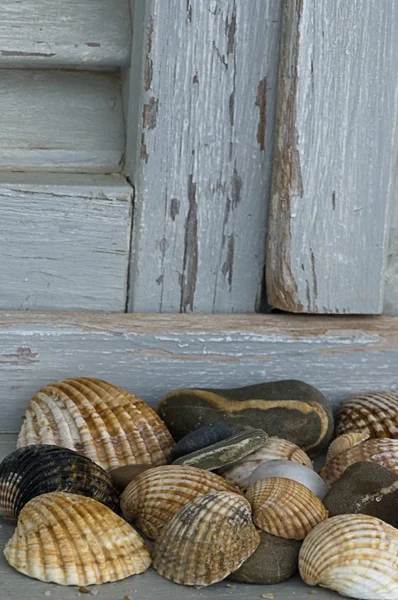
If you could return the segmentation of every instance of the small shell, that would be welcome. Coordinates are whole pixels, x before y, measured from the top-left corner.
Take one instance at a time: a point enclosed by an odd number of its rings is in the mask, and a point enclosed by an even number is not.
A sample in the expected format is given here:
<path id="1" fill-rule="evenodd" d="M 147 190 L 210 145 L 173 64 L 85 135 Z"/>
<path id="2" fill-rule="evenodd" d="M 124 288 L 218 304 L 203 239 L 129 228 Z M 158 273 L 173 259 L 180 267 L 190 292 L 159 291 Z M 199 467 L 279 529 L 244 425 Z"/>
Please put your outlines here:
<path id="1" fill-rule="evenodd" d="M 398 438 L 398 395 L 381 392 L 374 392 L 355 396 L 342 403 L 339 410 L 337 424 L 337 435 L 353 432 L 367 432 L 371 438 Z"/>
<path id="2" fill-rule="evenodd" d="M 110 471 L 109 474 L 115 487 L 121 492 L 123 492 L 130 482 L 134 479 L 139 475 L 144 472 L 155 467 L 155 465 L 151 464 L 139 464 L 135 465 L 127 465 Z"/>
<path id="3" fill-rule="evenodd" d="M 181 508 L 164 528 L 155 545 L 153 565 L 160 575 L 177 583 L 187 585 L 206 586 L 221 580 L 237 569 L 256 549 L 260 541 L 260 534 L 253 524 L 250 504 L 243 496 L 229 492 L 212 492 L 212 493 L 198 497 Z"/>
<path id="4" fill-rule="evenodd" d="M 398 600 L 398 530 L 378 519 L 372 516 L 344 514 L 329 519 L 316 526 L 304 540 L 299 555 L 299 570 L 302 578 L 308 585 L 319 585 L 336 591 L 346 596 L 368 600 Z"/>
<path id="5" fill-rule="evenodd" d="M 86 457 L 66 448 L 48 445 L 26 446 L 17 450 L 3 460 L 0 466 L 0 515 L 5 518 L 16 519 L 24 506 L 33 498 L 44 493 L 60 491 L 91 497 L 113 509 L 116 507 L 118 499 L 117 491 L 112 484 L 110 476 L 98 465 Z"/>
<path id="6" fill-rule="evenodd" d="M 320 474 L 326 483 L 331 486 L 351 464 L 358 462 L 376 462 L 398 474 L 398 440 L 388 439 L 370 439 L 356 445 L 345 452 L 339 454 L 327 462 L 321 471 Z"/>
<path id="7" fill-rule="evenodd" d="M 327 518 L 328 514 L 326 509 L 318 497 L 302 484 L 292 480 L 283 478 L 268 478 L 256 482 L 247 490 L 246 497 L 252 506 L 254 523 L 265 532 L 288 539 L 302 540 L 319 523 Z"/>
<path id="8" fill-rule="evenodd" d="M 119 387 L 97 379 L 85 378 L 75 378 L 60 381 L 46 386 L 36 393 L 27 408 L 17 443 L 18 448 L 32 444 L 53 444 L 69 448 L 87 456 L 106 470 L 111 470 L 127 464 L 152 463 L 165 464 L 174 442 L 167 428 L 155 412 L 140 399 Z"/>
<path id="9" fill-rule="evenodd" d="M 268 439 L 263 447 L 240 460 L 226 470 L 219 471 L 221 475 L 243 489 L 248 487 L 251 473 L 261 464 L 269 460 L 275 460 L 280 459 L 294 462 L 305 466 L 313 470 L 312 461 L 306 453 L 298 446 L 289 441 L 273 436 Z"/>
<path id="10" fill-rule="evenodd" d="M 60 492 L 41 495 L 33 499 L 22 509 L 14 535 L 6 546 L 4 553 L 9 564 L 21 573 L 42 581 L 68 585 L 83 586 L 116 581 L 144 571 L 151 565 L 150 555 L 141 538 L 131 526 L 105 506 L 92 499 Z"/>
<path id="11" fill-rule="evenodd" d="M 339 454 L 348 450 L 358 444 L 366 440 L 371 436 L 366 432 L 352 432 L 338 436 L 330 445 L 327 453 L 326 462 L 327 462 Z"/>
<path id="12" fill-rule="evenodd" d="M 294 480 L 302 484 L 312 491 L 317 496 L 322 500 L 328 492 L 329 488 L 323 480 L 321 476 L 317 474 L 314 470 L 302 465 L 290 461 L 276 460 L 271 460 L 263 463 L 253 471 L 249 479 L 249 486 L 261 479 L 266 479 L 271 477 L 286 478 Z"/>
<path id="13" fill-rule="evenodd" d="M 156 540 L 165 526 L 170 521 L 174 514 L 186 504 L 197 497 L 212 492 L 221 492 L 225 491 L 239 493 L 233 485 L 215 473 L 188 466 L 171 465 L 158 467 L 141 474 L 128 485 L 121 497 L 121 507 L 123 515 L 127 520 L 133 520 L 146 536 Z"/>

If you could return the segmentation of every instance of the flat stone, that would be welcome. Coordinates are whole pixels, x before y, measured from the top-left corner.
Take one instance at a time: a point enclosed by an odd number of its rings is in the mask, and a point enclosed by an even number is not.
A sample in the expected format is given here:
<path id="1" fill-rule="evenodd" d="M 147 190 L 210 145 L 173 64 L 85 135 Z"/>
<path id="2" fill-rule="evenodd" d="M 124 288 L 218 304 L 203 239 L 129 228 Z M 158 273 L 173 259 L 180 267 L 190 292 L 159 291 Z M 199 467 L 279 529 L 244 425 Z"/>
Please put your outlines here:
<path id="1" fill-rule="evenodd" d="M 229 576 L 228 579 L 238 582 L 244 583 L 263 584 L 277 584 L 291 577 L 296 573 L 298 566 L 298 556 L 302 541 L 281 538 L 261 531 L 260 534 L 261 538 L 259 546 L 253 554 L 244 562 L 240 568 Z"/>
<path id="2" fill-rule="evenodd" d="M 267 434 L 262 430 L 254 430 L 254 429 L 233 436 L 189 454 L 183 456 L 176 460 L 173 464 L 177 464 L 195 467 L 211 471 L 223 468 L 232 464 L 263 446 L 268 438 Z"/>
<path id="3" fill-rule="evenodd" d="M 171 463 L 183 456 L 197 451 L 242 432 L 243 428 L 232 424 L 223 420 L 221 420 L 211 425 L 207 425 L 196 430 L 190 433 L 183 438 L 172 448 L 169 459 Z"/>
<path id="4" fill-rule="evenodd" d="M 208 425 L 214 425 L 221 419 L 226 420 L 235 425 L 249 426 L 257 429 L 261 428 L 271 436 L 277 436 L 297 444 L 313 457 L 326 449 L 332 437 L 334 427 L 332 410 L 329 403 L 319 390 L 304 382 L 293 380 L 284 380 L 231 389 L 187 389 L 177 390 L 166 395 L 159 403 L 158 412 L 176 441 L 199 428 Z"/>

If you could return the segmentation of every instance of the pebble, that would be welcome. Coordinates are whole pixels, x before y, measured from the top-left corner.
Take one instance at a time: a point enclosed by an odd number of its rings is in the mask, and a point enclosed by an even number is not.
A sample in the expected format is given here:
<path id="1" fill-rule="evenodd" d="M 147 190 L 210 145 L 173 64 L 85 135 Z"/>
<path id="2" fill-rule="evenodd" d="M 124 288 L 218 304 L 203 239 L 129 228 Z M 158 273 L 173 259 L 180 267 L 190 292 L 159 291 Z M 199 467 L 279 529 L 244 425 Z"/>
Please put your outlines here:
<path id="1" fill-rule="evenodd" d="M 89 594 L 90 592 L 90 590 L 83 586 L 79 587 L 79 592 L 83 594 Z"/>
<path id="2" fill-rule="evenodd" d="M 222 441 L 237 434 L 242 432 L 243 427 L 234 425 L 227 421 L 221 420 L 211 425 L 207 425 L 193 431 L 181 439 L 172 449 L 170 455 L 169 462 L 173 462 L 183 456 L 197 451 L 214 444 Z"/>
<path id="3" fill-rule="evenodd" d="M 44 595 L 47 596 L 51 596 L 51 591 L 48 590 L 44 592 Z"/>
<path id="4" fill-rule="evenodd" d="M 274 599 L 274 597 L 273 593 L 263 593 L 265 594 L 261 594 L 261 598 L 268 600 L 270 600 Z"/>

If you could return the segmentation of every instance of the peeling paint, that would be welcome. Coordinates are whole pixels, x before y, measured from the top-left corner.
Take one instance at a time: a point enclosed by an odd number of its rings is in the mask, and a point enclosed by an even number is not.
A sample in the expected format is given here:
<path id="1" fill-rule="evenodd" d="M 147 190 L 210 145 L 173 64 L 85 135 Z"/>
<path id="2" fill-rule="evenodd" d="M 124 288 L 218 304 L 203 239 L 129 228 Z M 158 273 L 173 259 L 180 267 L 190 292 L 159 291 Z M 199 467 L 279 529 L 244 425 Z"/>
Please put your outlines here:
<path id="1" fill-rule="evenodd" d="M 144 162 L 148 163 L 149 156 L 147 152 L 147 149 L 145 141 L 145 135 L 143 132 L 141 135 L 140 159 L 146 161 Z"/>
<path id="2" fill-rule="evenodd" d="M 267 79 L 265 76 L 258 84 L 256 100 L 255 104 L 259 109 L 259 117 L 257 131 L 257 141 L 260 147 L 261 152 L 265 150 L 266 121 L 267 92 Z"/>
<path id="3" fill-rule="evenodd" d="M 185 241 L 184 248 L 183 275 L 181 287 L 181 297 L 180 312 L 187 312 L 188 306 L 192 312 L 194 309 L 194 299 L 197 281 L 198 259 L 198 242 L 197 219 L 196 184 L 193 180 L 193 175 L 190 174 L 188 180 L 188 188 L 187 192 L 189 208 L 185 226 Z"/>
<path id="4" fill-rule="evenodd" d="M 225 59 L 225 55 L 221 54 L 220 50 L 219 49 L 216 45 L 215 41 L 213 39 L 213 43 L 212 46 L 218 57 L 221 63 L 225 70 L 229 69 L 228 68 L 228 64 Z"/>
<path id="5" fill-rule="evenodd" d="M 229 100 L 229 118 L 231 126 L 232 127 L 234 126 L 235 100 L 235 88 L 230 95 Z"/>
<path id="6" fill-rule="evenodd" d="M 315 305 L 318 298 L 318 289 L 316 271 L 315 261 L 315 257 L 314 253 L 311 248 L 311 262 L 312 266 L 313 286 L 313 295 L 314 303 Z"/>
<path id="7" fill-rule="evenodd" d="M 148 22 L 147 31 L 146 54 L 145 58 L 144 73 L 144 88 L 147 92 L 151 88 L 153 76 L 153 62 L 150 56 L 152 49 L 152 42 L 154 27 L 153 20 L 151 16 Z"/>
<path id="8" fill-rule="evenodd" d="M 143 112 L 142 116 L 143 126 L 150 130 L 156 127 L 158 107 L 159 103 L 159 100 L 152 96 L 149 99 L 148 103 L 143 105 Z"/>
<path id="9" fill-rule="evenodd" d="M 334 190 L 332 193 L 332 207 L 334 211 L 336 207 L 336 195 Z"/>
<path id="10" fill-rule="evenodd" d="M 239 176 L 235 162 L 232 178 L 231 185 L 231 192 L 232 202 L 233 208 L 236 208 L 242 200 L 241 194 L 242 190 L 242 178 Z"/>
<path id="11" fill-rule="evenodd" d="M 192 6 L 190 0 L 186 0 L 187 20 L 190 22 L 192 22 Z"/>
<path id="12" fill-rule="evenodd" d="M 15 352 L 3 354 L 0 355 L 0 366 L 8 365 L 9 366 L 26 366 L 31 364 L 40 363 L 39 354 L 36 352 L 32 352 L 31 348 L 27 347 L 18 347 Z"/>
<path id="13" fill-rule="evenodd" d="M 172 198 L 170 204 L 170 217 L 174 223 L 176 218 L 179 214 L 180 208 L 180 201 L 176 198 Z"/>
<path id="14" fill-rule="evenodd" d="M 54 53 L 29 52 L 19 51 L 13 51 L 1 50 L 0 53 L 1 56 L 10 57 L 22 57 L 33 58 L 33 57 L 50 58 L 56 56 L 56 54 Z"/>
<path id="15" fill-rule="evenodd" d="M 199 82 L 198 73 L 196 72 L 194 76 L 192 81 L 193 81 L 194 84 L 199 84 Z"/>
<path id="16" fill-rule="evenodd" d="M 222 267 L 222 272 L 225 277 L 227 277 L 228 283 L 230 290 L 232 289 L 233 272 L 234 258 L 234 246 L 235 238 L 234 234 L 228 235 L 227 255 L 226 259 Z"/>
<path id="17" fill-rule="evenodd" d="M 236 5 L 234 1 L 232 14 L 230 23 L 227 18 L 226 24 L 227 46 L 227 55 L 234 53 L 235 49 L 235 36 L 237 28 Z"/>
<path id="18" fill-rule="evenodd" d="M 91 47 L 101 47 L 101 44 L 97 42 L 88 42 L 87 41 L 86 46 Z"/>

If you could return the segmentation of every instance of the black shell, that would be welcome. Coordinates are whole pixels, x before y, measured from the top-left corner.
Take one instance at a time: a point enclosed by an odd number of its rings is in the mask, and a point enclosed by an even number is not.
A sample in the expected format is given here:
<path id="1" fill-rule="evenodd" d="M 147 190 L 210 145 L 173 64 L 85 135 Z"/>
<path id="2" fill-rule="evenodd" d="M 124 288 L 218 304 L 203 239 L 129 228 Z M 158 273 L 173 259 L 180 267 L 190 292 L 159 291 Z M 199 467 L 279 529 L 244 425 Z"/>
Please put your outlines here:
<path id="1" fill-rule="evenodd" d="M 112 509 L 116 508 L 118 501 L 118 494 L 112 483 L 110 475 L 90 459 L 67 448 L 51 445 L 30 445 L 17 450 L 4 459 L 0 466 L 0 515 L 9 519 L 17 519 L 20 512 L 27 502 L 35 497 L 46 493 L 60 491 L 91 497 Z"/>

